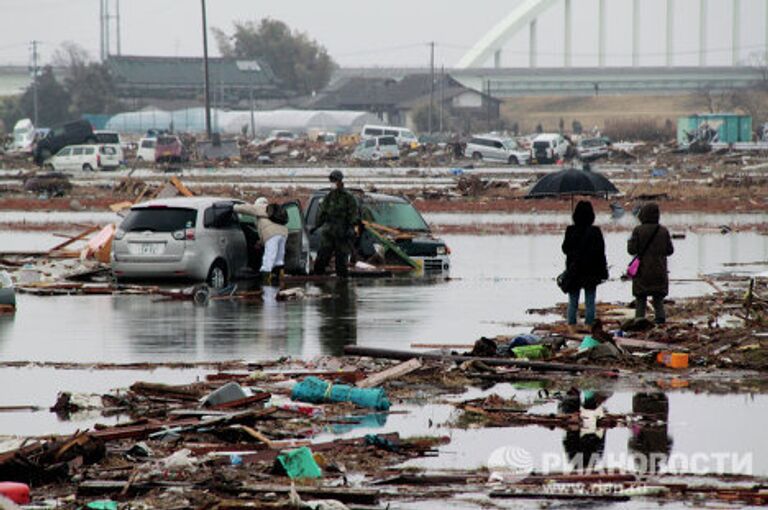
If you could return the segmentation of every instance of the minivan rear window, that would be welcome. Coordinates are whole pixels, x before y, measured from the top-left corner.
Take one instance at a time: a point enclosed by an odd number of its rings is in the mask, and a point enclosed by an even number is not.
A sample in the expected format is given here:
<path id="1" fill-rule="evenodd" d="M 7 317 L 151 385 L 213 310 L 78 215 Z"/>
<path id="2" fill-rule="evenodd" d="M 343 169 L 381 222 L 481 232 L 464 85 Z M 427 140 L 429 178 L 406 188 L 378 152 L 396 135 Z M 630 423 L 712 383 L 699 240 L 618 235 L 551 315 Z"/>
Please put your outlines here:
<path id="1" fill-rule="evenodd" d="M 118 144 L 120 143 L 119 137 L 117 133 L 97 133 L 96 135 L 97 141 L 101 143 Z"/>
<path id="2" fill-rule="evenodd" d="M 533 143 L 533 147 L 536 149 L 549 149 L 550 147 L 550 143 L 546 141 L 537 141 Z"/>
<path id="3" fill-rule="evenodd" d="M 187 228 L 194 228 L 196 223 L 197 213 L 197 209 L 179 208 L 169 208 L 163 207 L 153 208 L 140 208 L 131 210 L 120 226 L 120 229 L 126 232 L 139 231 L 172 232 Z"/>
<path id="4" fill-rule="evenodd" d="M 155 146 L 155 141 L 153 140 L 143 140 L 141 143 L 141 147 L 144 148 L 154 148 Z"/>
<path id="5" fill-rule="evenodd" d="M 365 135 L 372 136 L 379 136 L 383 134 L 383 133 L 382 129 L 371 128 L 367 128 L 366 130 L 365 128 Z"/>
<path id="6" fill-rule="evenodd" d="M 173 137 L 158 137 L 157 140 L 157 144 L 160 145 L 171 145 L 175 143 L 177 138 Z"/>
<path id="7" fill-rule="evenodd" d="M 397 145 L 397 142 L 395 138 L 390 136 L 386 136 L 379 138 L 379 144 L 382 145 Z"/>

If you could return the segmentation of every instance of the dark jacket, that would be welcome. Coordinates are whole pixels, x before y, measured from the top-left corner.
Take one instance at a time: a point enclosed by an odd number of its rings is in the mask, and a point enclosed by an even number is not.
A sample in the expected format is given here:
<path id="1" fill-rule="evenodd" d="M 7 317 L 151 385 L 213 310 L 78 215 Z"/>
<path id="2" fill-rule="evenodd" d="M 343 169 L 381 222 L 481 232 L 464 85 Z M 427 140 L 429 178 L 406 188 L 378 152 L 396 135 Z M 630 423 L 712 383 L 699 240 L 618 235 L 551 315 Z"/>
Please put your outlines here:
<path id="1" fill-rule="evenodd" d="M 349 191 L 343 189 L 333 188 L 325 197 L 321 203 L 318 218 L 317 226 L 323 226 L 322 237 L 341 240 L 351 237 L 354 226 L 359 222 L 359 212 L 357 202 L 355 198 Z"/>
<path id="2" fill-rule="evenodd" d="M 566 256 L 566 264 L 573 283 L 566 290 L 570 292 L 578 289 L 595 287 L 608 278 L 607 263 L 605 253 L 605 246 L 603 236 L 600 228 L 592 225 L 585 226 L 581 225 L 571 225 L 567 227 L 561 249 Z"/>
<path id="3" fill-rule="evenodd" d="M 633 295 L 637 296 L 643 294 L 649 295 L 653 294 L 668 295 L 668 280 L 667 257 L 673 254 L 674 250 L 669 231 L 663 226 L 659 225 L 660 210 L 657 204 L 649 203 L 642 207 L 638 216 L 642 224 L 634 228 L 628 243 L 628 254 L 637 255 L 641 250 L 645 250 L 641 259 L 638 274 L 633 280 Z M 658 232 L 653 235 L 658 225 Z"/>

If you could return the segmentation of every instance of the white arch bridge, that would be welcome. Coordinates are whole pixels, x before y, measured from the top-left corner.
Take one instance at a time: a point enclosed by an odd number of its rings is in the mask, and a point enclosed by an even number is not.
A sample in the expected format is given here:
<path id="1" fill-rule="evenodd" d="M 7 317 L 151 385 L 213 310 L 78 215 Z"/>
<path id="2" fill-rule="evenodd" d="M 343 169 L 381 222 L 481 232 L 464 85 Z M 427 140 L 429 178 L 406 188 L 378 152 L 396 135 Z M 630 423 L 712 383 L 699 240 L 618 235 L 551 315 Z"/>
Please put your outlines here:
<path id="1" fill-rule="evenodd" d="M 559 2 L 564 2 L 564 21 L 563 30 L 564 38 L 563 67 L 570 67 L 572 59 L 572 28 L 573 0 L 522 0 L 517 7 L 481 38 L 463 57 L 456 66 L 461 69 L 486 67 L 487 62 L 493 57 L 494 68 L 501 68 L 502 50 L 504 44 L 527 27 L 529 32 L 529 67 L 537 67 L 537 19 L 546 11 Z M 707 30 L 709 11 L 709 0 L 699 0 L 698 33 L 698 66 L 707 66 L 708 41 Z M 731 23 L 731 35 L 732 65 L 738 64 L 741 47 L 741 38 L 742 18 L 741 0 L 729 0 L 732 6 Z M 665 0 L 665 9 L 664 22 L 666 26 L 666 66 L 673 66 L 675 26 L 675 0 Z M 597 45 L 598 67 L 604 67 L 606 63 L 606 0 L 598 0 L 597 13 L 597 24 L 598 40 Z M 639 66 L 640 56 L 640 31 L 641 25 L 640 0 L 632 0 L 632 27 L 630 36 L 632 40 L 632 67 Z M 768 0 L 761 0 L 766 3 L 765 56 L 768 63 Z M 747 0 L 753 2 L 758 0 Z"/>

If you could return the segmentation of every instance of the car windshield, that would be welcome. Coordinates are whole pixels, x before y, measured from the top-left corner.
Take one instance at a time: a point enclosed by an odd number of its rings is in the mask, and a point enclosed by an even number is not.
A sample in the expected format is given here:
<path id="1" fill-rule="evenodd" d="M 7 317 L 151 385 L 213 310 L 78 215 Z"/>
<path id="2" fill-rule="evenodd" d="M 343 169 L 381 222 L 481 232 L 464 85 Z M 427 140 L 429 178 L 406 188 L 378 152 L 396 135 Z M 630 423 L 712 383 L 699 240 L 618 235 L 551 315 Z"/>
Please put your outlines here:
<path id="1" fill-rule="evenodd" d="M 518 148 L 517 144 L 514 140 L 510 139 L 504 139 L 506 140 L 502 140 L 502 143 L 505 148 L 510 150 L 514 150 Z"/>
<path id="2" fill-rule="evenodd" d="M 126 232 L 140 231 L 171 232 L 187 228 L 194 228 L 197 216 L 197 210 L 185 208 L 170 208 L 164 207 L 152 208 L 144 208 L 132 209 L 119 228 Z"/>
<path id="3" fill-rule="evenodd" d="M 389 227 L 402 230 L 421 231 L 429 231 L 429 227 L 415 208 L 410 203 L 396 202 L 377 202 L 365 204 L 367 209 L 371 215 L 371 220 L 375 223 Z"/>

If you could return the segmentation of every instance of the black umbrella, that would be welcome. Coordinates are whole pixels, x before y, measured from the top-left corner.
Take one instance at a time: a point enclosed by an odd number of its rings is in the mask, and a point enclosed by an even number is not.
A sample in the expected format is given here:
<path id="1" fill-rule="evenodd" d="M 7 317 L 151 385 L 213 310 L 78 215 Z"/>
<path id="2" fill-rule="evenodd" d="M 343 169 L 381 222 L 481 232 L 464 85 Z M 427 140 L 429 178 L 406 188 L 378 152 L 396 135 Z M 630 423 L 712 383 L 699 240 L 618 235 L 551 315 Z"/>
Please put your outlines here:
<path id="1" fill-rule="evenodd" d="M 570 168 L 546 175 L 537 181 L 528 192 L 527 197 L 540 197 L 570 195 L 606 195 L 619 193 L 618 189 L 603 175 L 587 170 Z"/>

